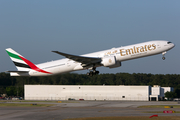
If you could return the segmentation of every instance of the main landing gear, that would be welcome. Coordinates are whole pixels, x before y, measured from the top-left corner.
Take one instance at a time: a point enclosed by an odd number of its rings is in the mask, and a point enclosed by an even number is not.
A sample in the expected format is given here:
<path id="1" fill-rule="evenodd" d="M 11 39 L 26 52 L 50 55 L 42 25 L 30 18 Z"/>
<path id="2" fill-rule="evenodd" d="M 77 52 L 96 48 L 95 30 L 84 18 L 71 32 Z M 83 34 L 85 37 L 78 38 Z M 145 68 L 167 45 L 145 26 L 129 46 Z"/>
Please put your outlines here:
<path id="1" fill-rule="evenodd" d="M 164 57 L 166 53 L 166 51 L 161 54 L 163 55 L 162 59 L 165 60 L 165 57 Z"/>
<path id="2" fill-rule="evenodd" d="M 89 76 L 91 76 L 99 74 L 99 71 L 96 71 L 96 68 L 94 66 L 91 71 L 90 69 L 89 73 L 88 71 L 87 74 Z"/>

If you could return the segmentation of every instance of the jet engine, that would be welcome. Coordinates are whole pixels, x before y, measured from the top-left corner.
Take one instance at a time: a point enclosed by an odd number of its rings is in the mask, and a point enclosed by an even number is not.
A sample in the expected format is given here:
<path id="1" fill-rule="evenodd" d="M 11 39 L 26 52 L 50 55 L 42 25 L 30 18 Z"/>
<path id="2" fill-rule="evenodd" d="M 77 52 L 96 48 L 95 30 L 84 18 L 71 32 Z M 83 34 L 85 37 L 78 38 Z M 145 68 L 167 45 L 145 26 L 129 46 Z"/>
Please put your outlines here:
<path id="1" fill-rule="evenodd" d="M 109 57 L 104 57 L 102 60 L 101 64 L 104 64 L 102 65 L 106 67 L 113 68 L 120 67 L 121 66 L 121 62 L 117 61 L 116 62 L 116 57 L 114 56 L 107 56 Z"/>

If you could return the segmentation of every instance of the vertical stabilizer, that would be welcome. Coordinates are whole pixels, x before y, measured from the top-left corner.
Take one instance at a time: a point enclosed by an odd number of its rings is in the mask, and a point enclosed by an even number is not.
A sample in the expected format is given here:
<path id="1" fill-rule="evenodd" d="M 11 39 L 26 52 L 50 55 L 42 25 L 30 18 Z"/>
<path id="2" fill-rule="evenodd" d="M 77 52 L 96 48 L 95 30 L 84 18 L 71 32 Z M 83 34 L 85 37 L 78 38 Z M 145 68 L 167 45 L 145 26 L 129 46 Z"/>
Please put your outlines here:
<path id="1" fill-rule="evenodd" d="M 19 71 L 28 71 L 32 68 L 24 61 L 25 58 L 21 55 L 12 49 L 11 48 L 7 48 L 9 49 L 6 49 L 6 51 L 13 62 L 18 70 Z"/>
<path id="2" fill-rule="evenodd" d="M 13 50 L 14 49 L 9 48 L 7 49 L 6 50 L 9 56 L 15 65 L 18 70 L 19 71 L 6 71 L 14 74 L 23 74 L 29 72 L 31 70 L 37 71 L 42 73 L 53 74 L 51 73 L 39 68 L 34 64 L 30 61 L 25 58 L 21 55 Z"/>

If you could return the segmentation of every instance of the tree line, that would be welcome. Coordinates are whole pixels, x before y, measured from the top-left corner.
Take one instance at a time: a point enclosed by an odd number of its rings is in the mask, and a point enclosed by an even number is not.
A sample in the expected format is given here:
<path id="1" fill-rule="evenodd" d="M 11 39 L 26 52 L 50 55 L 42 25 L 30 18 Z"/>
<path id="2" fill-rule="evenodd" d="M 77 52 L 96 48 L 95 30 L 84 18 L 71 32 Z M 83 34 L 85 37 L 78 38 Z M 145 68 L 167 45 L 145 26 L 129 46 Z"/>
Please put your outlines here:
<path id="1" fill-rule="evenodd" d="M 24 85 L 30 84 L 31 85 L 37 84 L 44 85 L 104 85 L 102 84 L 109 85 L 148 85 L 152 86 L 154 85 L 158 85 L 162 87 L 172 87 L 174 88 L 176 93 L 175 92 L 174 97 L 179 97 L 180 99 L 180 75 L 176 74 L 165 74 L 167 75 L 161 74 L 153 74 L 135 73 L 131 74 L 127 73 L 105 74 L 101 74 L 91 77 L 88 76 L 84 74 L 67 73 L 53 76 L 37 77 L 12 77 L 7 73 L 0 73 L 0 94 L 4 94 L 5 93 L 9 96 L 24 96 Z"/>

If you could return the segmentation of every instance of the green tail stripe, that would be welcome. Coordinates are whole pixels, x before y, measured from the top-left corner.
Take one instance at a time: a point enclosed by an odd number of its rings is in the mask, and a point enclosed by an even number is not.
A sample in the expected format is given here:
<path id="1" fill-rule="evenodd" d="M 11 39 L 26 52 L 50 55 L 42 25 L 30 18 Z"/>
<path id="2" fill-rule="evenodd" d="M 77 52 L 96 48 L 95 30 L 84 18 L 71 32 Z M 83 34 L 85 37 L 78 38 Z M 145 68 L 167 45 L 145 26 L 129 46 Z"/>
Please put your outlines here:
<path id="1" fill-rule="evenodd" d="M 9 56 L 17 59 L 22 60 L 19 56 L 10 52 L 6 50 Z"/>

